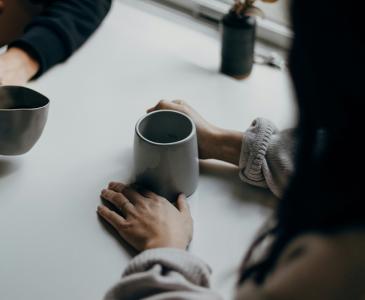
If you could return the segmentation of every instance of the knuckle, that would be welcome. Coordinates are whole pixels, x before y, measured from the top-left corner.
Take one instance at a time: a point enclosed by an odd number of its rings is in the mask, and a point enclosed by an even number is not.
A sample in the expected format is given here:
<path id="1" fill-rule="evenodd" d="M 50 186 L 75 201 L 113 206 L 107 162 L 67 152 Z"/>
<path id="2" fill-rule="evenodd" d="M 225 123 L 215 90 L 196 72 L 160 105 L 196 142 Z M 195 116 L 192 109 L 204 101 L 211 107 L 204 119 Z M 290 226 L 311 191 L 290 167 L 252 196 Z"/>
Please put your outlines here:
<path id="1" fill-rule="evenodd" d="M 119 231 L 123 231 L 131 227 L 132 225 L 133 227 L 133 223 L 127 220 L 119 223 L 118 222 L 117 228 Z"/>
<path id="2" fill-rule="evenodd" d="M 167 101 L 165 100 L 160 100 L 158 104 L 159 109 L 160 108 L 163 108 L 167 106 Z"/>
<path id="3" fill-rule="evenodd" d="M 142 210 L 146 210 L 148 206 L 146 202 L 147 201 L 138 201 L 138 203 L 137 203 L 139 208 Z"/>
<path id="4" fill-rule="evenodd" d="M 121 194 L 117 193 L 116 193 L 112 195 L 112 200 L 119 202 L 123 199 L 122 198 Z"/>
<path id="5" fill-rule="evenodd" d="M 126 188 L 125 186 L 121 192 L 123 195 L 127 197 L 131 192 L 133 190 L 128 186 L 126 186 Z"/>
<path id="6" fill-rule="evenodd" d="M 116 189 L 120 189 L 122 188 L 122 184 L 117 182 L 110 182 L 109 184 L 109 188 Z"/>
<path id="7" fill-rule="evenodd" d="M 164 201 L 165 199 L 161 197 L 157 196 L 159 197 L 155 197 L 154 205 L 158 207 L 162 207 L 164 203 Z"/>
<path id="8" fill-rule="evenodd" d="M 155 199 L 156 197 L 156 196 L 153 192 L 147 191 L 145 193 L 144 191 L 144 195 L 146 198 Z"/>
<path id="9" fill-rule="evenodd" d="M 119 208 L 120 210 L 124 210 L 128 205 L 128 202 L 126 201 L 119 201 Z"/>

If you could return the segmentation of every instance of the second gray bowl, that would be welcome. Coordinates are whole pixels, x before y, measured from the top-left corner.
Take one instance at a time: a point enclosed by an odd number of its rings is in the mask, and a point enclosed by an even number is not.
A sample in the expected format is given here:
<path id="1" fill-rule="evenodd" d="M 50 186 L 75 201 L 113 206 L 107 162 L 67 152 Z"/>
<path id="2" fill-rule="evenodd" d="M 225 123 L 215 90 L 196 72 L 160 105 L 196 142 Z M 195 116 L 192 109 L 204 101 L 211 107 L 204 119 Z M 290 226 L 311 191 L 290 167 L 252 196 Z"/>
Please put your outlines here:
<path id="1" fill-rule="evenodd" d="M 40 137 L 47 121 L 49 106 L 49 99 L 43 95 L 35 91 L 28 88 L 16 86 L 0 86 L 0 155 L 20 155 L 29 151 L 36 143 Z"/>

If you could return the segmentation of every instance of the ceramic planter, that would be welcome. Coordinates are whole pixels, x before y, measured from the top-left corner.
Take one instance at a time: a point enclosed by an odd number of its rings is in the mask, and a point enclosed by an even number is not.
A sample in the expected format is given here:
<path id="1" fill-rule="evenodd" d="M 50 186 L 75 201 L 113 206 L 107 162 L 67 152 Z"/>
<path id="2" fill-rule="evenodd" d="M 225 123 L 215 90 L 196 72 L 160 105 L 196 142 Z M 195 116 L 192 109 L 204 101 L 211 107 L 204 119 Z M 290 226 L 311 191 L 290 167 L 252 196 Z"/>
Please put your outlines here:
<path id="1" fill-rule="evenodd" d="M 235 13 L 231 12 L 224 16 L 221 22 L 222 43 L 221 56 L 221 64 L 220 71 L 225 74 L 233 77 L 237 79 L 243 79 L 249 76 L 252 70 L 254 59 L 254 54 L 256 31 L 256 18 L 251 16 L 238 17 Z"/>

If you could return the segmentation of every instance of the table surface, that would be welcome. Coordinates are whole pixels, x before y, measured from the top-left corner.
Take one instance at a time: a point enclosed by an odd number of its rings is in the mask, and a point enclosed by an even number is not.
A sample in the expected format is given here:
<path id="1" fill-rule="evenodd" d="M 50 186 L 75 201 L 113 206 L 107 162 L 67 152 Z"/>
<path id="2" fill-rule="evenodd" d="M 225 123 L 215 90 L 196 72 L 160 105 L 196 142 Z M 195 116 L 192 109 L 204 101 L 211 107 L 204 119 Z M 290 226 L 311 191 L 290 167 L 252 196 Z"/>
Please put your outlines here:
<path id="1" fill-rule="evenodd" d="M 108 182 L 114 180 L 129 181 L 132 169 L 132 148 L 135 123 L 140 116 L 159 99 L 185 99 L 213 123 L 223 127 L 245 130 L 254 118 L 259 116 L 271 119 L 281 128 L 292 126 L 296 118 L 288 73 L 263 66 L 256 66 L 250 78 L 244 81 L 237 81 L 218 73 L 219 57 L 219 41 L 218 36 L 194 29 L 193 21 L 171 18 L 153 7 L 136 1 L 117 1 L 103 25 L 88 43 L 66 63 L 55 68 L 40 80 L 28 85 L 51 98 L 49 119 L 43 135 L 31 152 L 21 157 L 0 157 L 0 298 L 6 300 L 41 299 L 101 299 L 105 293 L 119 278 L 131 257 L 130 249 L 116 239 L 110 231 L 97 217 L 95 210 L 100 201 L 99 193 Z M 210 264 L 213 270 L 212 286 L 227 298 L 231 297 L 239 264 L 256 231 L 270 212 L 267 204 L 275 200 L 268 191 L 249 186 L 238 179 L 236 168 L 212 161 L 202 163 L 198 190 L 189 200 L 195 222 L 194 238 L 190 250 Z"/>

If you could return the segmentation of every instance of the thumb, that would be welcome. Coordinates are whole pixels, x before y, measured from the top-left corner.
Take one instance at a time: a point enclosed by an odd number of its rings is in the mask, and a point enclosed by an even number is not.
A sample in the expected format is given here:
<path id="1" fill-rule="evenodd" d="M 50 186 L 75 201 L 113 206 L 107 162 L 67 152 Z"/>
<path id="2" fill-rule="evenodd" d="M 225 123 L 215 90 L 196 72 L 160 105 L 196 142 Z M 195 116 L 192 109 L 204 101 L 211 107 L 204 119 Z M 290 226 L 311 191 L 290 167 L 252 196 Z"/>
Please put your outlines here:
<path id="1" fill-rule="evenodd" d="M 177 209 L 183 214 L 189 214 L 190 216 L 190 209 L 188 205 L 186 200 L 186 196 L 184 194 L 180 194 L 178 197 L 176 204 L 177 204 Z"/>

